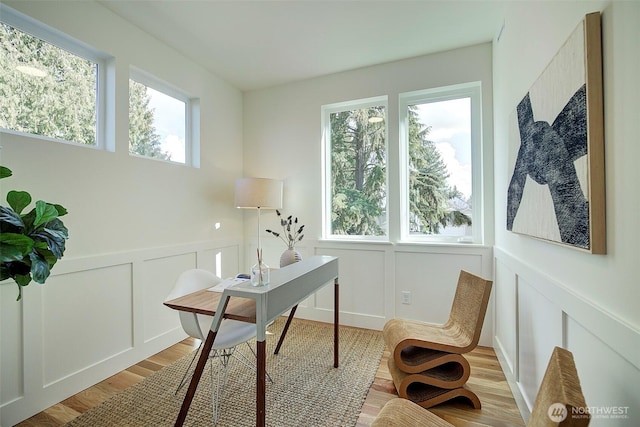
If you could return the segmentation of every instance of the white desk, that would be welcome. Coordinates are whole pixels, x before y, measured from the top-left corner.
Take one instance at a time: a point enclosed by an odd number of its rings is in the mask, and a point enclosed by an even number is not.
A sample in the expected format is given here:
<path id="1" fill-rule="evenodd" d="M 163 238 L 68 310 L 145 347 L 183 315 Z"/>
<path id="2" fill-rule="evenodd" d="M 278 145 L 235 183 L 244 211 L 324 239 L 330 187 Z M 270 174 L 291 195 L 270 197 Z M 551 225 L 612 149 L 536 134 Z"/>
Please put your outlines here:
<path id="1" fill-rule="evenodd" d="M 297 305 L 309 296 L 333 280 L 334 284 L 334 367 L 338 367 L 339 346 L 338 341 L 339 305 L 338 258 L 329 256 L 315 256 L 272 272 L 269 285 L 254 288 L 249 282 L 225 289 L 219 301 L 210 330 L 206 339 L 175 425 L 182 426 L 186 417 L 221 322 L 224 317 L 230 317 L 226 311 L 231 297 L 238 297 L 255 301 L 255 315 L 233 316 L 236 320 L 255 322 L 257 327 L 256 426 L 265 427 L 266 357 L 266 326 L 289 309 L 291 311 L 275 352 L 277 354 L 286 334 Z M 182 302 L 177 299 L 166 303 L 172 308 L 186 311 L 203 312 L 202 308 L 188 302 L 188 295 Z"/>

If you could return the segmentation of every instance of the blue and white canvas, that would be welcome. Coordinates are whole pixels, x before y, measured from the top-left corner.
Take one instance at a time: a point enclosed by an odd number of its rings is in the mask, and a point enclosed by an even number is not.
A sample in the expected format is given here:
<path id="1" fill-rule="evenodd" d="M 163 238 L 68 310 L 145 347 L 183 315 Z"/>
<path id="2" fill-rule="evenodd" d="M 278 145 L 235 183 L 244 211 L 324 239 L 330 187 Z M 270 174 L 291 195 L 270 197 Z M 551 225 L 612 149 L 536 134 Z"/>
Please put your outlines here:
<path id="1" fill-rule="evenodd" d="M 572 34 L 525 96 L 521 100 L 511 117 L 510 130 L 510 169 L 512 173 L 507 196 L 507 229 L 514 232 L 580 248 L 588 249 L 590 244 L 587 113 L 584 22 Z"/>

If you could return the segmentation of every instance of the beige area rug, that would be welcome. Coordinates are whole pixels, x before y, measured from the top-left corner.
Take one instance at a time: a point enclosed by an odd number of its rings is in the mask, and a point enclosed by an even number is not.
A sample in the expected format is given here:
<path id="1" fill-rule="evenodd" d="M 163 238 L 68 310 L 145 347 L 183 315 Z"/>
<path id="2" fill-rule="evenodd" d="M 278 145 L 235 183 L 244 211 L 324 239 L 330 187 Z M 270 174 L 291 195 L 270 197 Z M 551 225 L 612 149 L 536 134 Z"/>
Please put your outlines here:
<path id="1" fill-rule="evenodd" d="M 333 369 L 333 325 L 294 319 L 278 356 L 272 354 L 286 319 L 280 318 L 268 329 L 275 334 L 267 337 L 267 371 L 275 382 L 267 382 L 266 411 L 266 424 L 271 427 L 354 426 L 380 362 L 384 346 L 382 332 L 345 327 L 340 327 L 340 367 Z M 174 424 L 186 391 L 188 384 L 175 396 L 175 390 L 191 358 L 191 353 L 69 422 L 68 427 L 91 426 L 170 426 Z M 234 360 L 230 365 L 230 372 L 218 426 L 238 427 L 255 425 L 255 372 Z M 195 426 L 212 426 L 210 361 L 200 382 L 184 425 Z M 247 347 L 243 344 L 242 351 L 251 355 Z"/>

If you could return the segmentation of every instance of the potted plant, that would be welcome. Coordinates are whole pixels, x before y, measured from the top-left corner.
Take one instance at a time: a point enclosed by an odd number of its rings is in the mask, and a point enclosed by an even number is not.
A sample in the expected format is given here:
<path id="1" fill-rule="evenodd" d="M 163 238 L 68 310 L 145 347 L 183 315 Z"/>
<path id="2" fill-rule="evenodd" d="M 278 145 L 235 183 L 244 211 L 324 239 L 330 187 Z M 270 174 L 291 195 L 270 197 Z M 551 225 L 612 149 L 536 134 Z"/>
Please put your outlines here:
<path id="1" fill-rule="evenodd" d="M 34 207 L 26 213 L 23 213 L 32 201 L 31 195 L 25 191 L 11 191 L 7 193 L 6 200 L 9 206 L 0 206 L 0 281 L 12 278 L 18 286 L 18 301 L 22 296 L 22 287 L 26 286 L 33 280 L 38 283 L 44 284 L 57 260 L 61 259 L 65 250 L 65 243 L 68 238 L 68 231 L 59 217 L 67 214 L 67 210 L 62 206 L 55 204 L 51 204 L 41 200 L 36 201 Z M 11 170 L 0 165 L 0 180 L 12 175 Z"/>

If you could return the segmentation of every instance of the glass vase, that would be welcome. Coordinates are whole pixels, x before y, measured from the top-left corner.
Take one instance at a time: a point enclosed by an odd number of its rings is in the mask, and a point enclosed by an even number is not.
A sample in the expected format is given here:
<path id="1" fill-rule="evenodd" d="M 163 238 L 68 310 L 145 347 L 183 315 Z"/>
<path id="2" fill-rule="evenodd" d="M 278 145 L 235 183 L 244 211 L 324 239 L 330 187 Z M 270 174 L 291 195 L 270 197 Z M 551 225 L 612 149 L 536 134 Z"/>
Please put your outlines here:
<path id="1" fill-rule="evenodd" d="M 270 271 L 269 266 L 263 262 L 261 263 L 257 263 L 252 266 L 251 271 L 251 284 L 254 286 L 264 286 L 268 284 L 270 280 Z"/>

